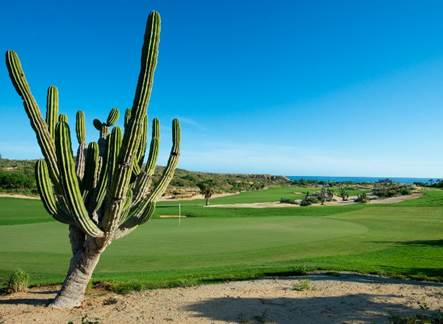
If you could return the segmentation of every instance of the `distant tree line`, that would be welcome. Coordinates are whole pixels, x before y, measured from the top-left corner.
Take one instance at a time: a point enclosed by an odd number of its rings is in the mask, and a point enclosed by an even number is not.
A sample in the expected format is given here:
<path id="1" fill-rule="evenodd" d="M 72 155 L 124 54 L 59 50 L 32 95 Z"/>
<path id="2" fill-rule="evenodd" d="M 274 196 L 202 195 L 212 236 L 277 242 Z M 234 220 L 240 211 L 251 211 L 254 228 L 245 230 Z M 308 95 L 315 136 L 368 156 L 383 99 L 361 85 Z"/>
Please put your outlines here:
<path id="1" fill-rule="evenodd" d="M 36 187 L 35 180 L 33 175 L 25 174 L 26 173 L 10 172 L 0 171 L 0 188 L 7 190 L 19 190 L 17 189 L 34 190 Z"/>

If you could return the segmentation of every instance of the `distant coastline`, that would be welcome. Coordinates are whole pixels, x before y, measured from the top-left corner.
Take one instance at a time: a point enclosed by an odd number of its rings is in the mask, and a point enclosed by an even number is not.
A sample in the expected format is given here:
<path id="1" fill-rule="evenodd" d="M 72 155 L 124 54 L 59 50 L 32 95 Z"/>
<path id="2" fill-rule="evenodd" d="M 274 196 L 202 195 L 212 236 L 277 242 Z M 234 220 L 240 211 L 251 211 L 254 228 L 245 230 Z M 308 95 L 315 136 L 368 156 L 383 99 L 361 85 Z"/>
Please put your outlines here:
<path id="1" fill-rule="evenodd" d="M 425 183 L 429 183 L 430 180 L 435 181 L 440 180 L 440 178 L 424 178 L 402 177 L 360 177 L 338 176 L 337 177 L 331 176 L 288 176 L 289 179 L 294 181 L 303 179 L 309 181 L 313 181 L 336 182 L 341 182 L 364 183 L 374 183 L 384 179 L 390 179 L 395 182 L 399 183 L 410 184 L 417 182 Z"/>

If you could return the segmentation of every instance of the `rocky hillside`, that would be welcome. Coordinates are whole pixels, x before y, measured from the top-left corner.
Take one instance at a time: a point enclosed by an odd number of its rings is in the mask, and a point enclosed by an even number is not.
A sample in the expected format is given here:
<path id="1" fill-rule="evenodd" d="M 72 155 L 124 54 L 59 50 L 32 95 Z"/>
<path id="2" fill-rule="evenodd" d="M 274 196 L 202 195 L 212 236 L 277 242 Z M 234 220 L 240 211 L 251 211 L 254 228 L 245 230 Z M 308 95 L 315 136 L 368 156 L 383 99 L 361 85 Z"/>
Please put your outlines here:
<path id="1" fill-rule="evenodd" d="M 216 193 L 222 193 L 237 192 L 249 190 L 258 190 L 270 186 L 290 183 L 286 177 L 261 174 L 228 174 L 210 173 L 189 171 L 181 169 L 177 169 L 175 175 L 165 196 L 181 198 L 191 197 L 199 193 L 199 189 L 198 185 L 203 182 L 210 183 Z M 0 159 L 0 191 L 27 194 L 37 194 L 34 176 L 34 170 L 35 160 L 18 160 Z M 157 167 L 155 178 L 158 179 L 164 167 Z"/>

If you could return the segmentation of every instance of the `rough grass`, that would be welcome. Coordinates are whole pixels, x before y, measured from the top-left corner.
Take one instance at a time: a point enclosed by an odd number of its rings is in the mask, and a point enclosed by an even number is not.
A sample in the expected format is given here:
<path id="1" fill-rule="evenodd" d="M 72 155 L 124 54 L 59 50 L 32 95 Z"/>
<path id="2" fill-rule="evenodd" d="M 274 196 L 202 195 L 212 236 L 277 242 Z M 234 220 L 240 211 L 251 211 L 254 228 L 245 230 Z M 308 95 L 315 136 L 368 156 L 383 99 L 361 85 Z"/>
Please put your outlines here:
<path id="1" fill-rule="evenodd" d="M 310 280 L 306 279 L 302 279 L 304 280 L 298 280 L 293 284 L 292 289 L 296 291 L 303 291 L 310 290 L 312 289 L 312 285 Z"/>
<path id="2" fill-rule="evenodd" d="M 30 277 L 27 273 L 21 270 L 16 270 L 9 275 L 6 290 L 8 293 L 12 293 L 23 292 L 27 291 L 29 284 Z"/>
<path id="3" fill-rule="evenodd" d="M 181 208 L 192 216 L 179 222 L 175 219 L 154 219 L 124 239 L 114 242 L 104 255 L 94 276 L 94 281 L 103 283 L 107 288 L 122 292 L 135 289 L 192 285 L 236 279 L 246 279 L 279 274 L 300 274 L 308 270 L 351 271 L 382 274 L 392 276 L 443 281 L 443 190 L 428 190 L 422 198 L 393 205 L 362 205 L 323 207 L 256 209 L 219 209 L 203 208 L 195 202 L 185 202 Z M 66 226 L 50 220 L 38 201 L 2 198 L 0 204 L 0 285 L 5 285 L 9 271 L 19 268 L 31 274 L 31 284 L 59 283 L 63 279 L 69 260 L 69 250 Z M 169 203 L 162 203 L 156 214 L 171 213 Z"/>

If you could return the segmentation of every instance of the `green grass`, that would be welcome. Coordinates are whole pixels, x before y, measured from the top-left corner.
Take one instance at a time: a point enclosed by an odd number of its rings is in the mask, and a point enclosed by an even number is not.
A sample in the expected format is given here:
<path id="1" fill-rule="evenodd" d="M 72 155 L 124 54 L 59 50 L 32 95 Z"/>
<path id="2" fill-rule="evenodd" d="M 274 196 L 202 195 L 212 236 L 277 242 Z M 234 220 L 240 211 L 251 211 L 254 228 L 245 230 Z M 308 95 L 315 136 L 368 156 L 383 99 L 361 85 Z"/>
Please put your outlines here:
<path id="1" fill-rule="evenodd" d="M 46 222 L 52 221 L 51 216 L 47 214 L 39 200 L 25 199 L 5 198 L 1 197 L 0 200 L 0 225 L 28 224 Z"/>
<path id="2" fill-rule="evenodd" d="M 94 276 L 95 281 L 107 282 L 111 288 L 120 291 L 132 289 L 186 285 L 223 280 L 253 278 L 271 274 L 300 273 L 302 269 L 321 269 L 333 271 L 345 270 L 431 280 L 443 280 L 443 190 L 427 190 L 422 198 L 393 205 L 370 205 L 362 204 L 346 206 L 260 209 L 234 208 L 202 208 L 199 201 L 184 201 L 182 205 L 183 214 L 193 216 L 180 220 L 155 218 L 124 239 L 114 242 L 104 254 Z M 19 267 L 31 275 L 31 284 L 57 283 L 63 279 L 70 256 L 66 226 L 53 221 L 45 213 L 39 201 L 0 198 L 0 286 L 4 284 L 8 274 Z M 223 197 L 224 201 L 256 201 L 260 199 L 270 199 L 294 188 L 274 188 L 259 192 L 246 193 L 235 197 Z M 177 213 L 175 204 L 161 203 L 155 215 Z"/>

